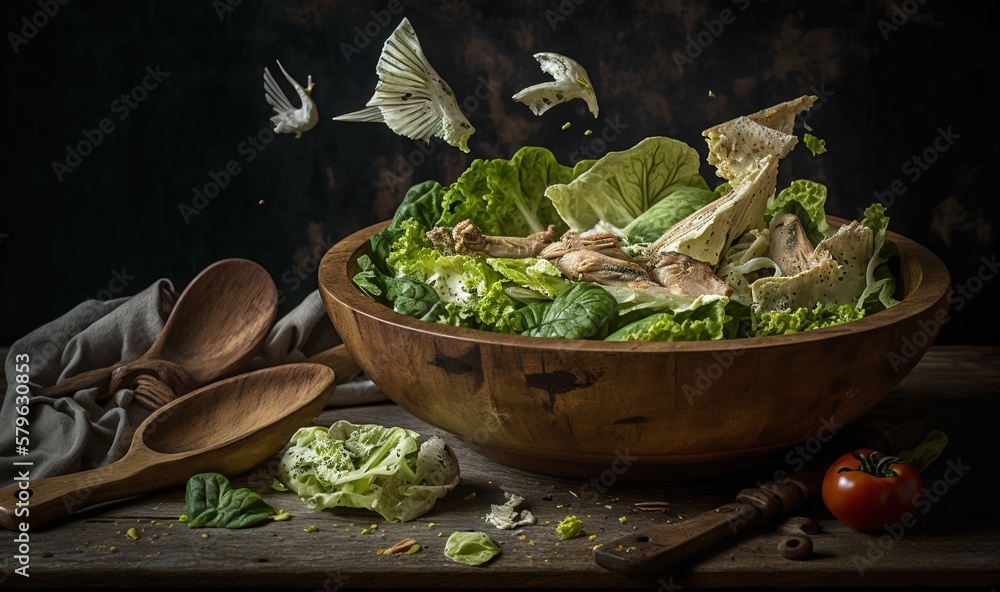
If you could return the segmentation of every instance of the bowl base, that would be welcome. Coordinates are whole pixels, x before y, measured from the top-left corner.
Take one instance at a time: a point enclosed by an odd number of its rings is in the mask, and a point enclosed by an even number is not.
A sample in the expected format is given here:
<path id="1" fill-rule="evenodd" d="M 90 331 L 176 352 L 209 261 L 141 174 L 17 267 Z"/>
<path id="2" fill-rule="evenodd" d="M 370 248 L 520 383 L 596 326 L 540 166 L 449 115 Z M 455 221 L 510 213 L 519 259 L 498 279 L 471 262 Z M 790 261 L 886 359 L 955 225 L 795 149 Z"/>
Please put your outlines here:
<path id="1" fill-rule="evenodd" d="M 748 455 L 698 459 L 687 462 L 651 457 L 633 457 L 626 452 L 604 458 L 571 460 L 539 458 L 538 453 L 523 453 L 513 450 L 485 446 L 463 439 L 463 443 L 473 451 L 489 459 L 507 466 L 543 475 L 572 479 L 581 479 L 586 482 L 608 486 L 614 483 L 641 483 L 695 480 L 725 475 L 766 463 L 780 457 L 783 449 L 754 452 Z"/>

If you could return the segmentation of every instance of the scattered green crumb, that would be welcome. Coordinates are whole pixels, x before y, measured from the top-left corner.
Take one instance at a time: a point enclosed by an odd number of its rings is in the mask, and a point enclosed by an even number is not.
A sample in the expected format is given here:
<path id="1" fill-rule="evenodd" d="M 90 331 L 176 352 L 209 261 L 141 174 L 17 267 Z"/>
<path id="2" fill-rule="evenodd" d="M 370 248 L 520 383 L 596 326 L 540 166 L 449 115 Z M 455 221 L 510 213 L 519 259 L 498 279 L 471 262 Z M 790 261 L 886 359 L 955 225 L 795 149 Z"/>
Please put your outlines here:
<path id="1" fill-rule="evenodd" d="M 370 532 L 368 528 L 364 528 L 360 531 L 360 535 L 365 535 L 369 533 Z"/>
<path id="2" fill-rule="evenodd" d="M 178 519 L 179 522 L 183 523 L 187 523 L 189 519 L 189 517 L 185 514 L 181 514 Z"/>
<path id="3" fill-rule="evenodd" d="M 318 528 L 314 525 L 311 525 L 303 529 L 304 532 L 310 533 L 317 532 Z"/>
<path id="4" fill-rule="evenodd" d="M 556 527 L 556 531 L 562 540 L 571 539 L 580 536 L 582 532 L 583 523 L 574 515 L 570 515 L 563 519 Z"/>
<path id="5" fill-rule="evenodd" d="M 566 130 L 570 128 L 571 127 L 571 123 L 569 122 L 567 122 L 563 124 L 561 129 L 564 130 Z"/>
<path id="6" fill-rule="evenodd" d="M 279 509 L 276 514 L 272 515 L 272 520 L 277 521 L 285 521 L 291 518 L 291 514 L 283 509 Z"/>
<path id="7" fill-rule="evenodd" d="M 128 537 L 134 540 L 139 540 L 140 536 L 136 528 L 132 527 L 128 529 L 126 533 Z"/>
<path id="8" fill-rule="evenodd" d="M 429 522 L 427 526 L 427 528 L 431 528 L 436 524 L 433 522 Z"/>
<path id="9" fill-rule="evenodd" d="M 591 129 L 587 129 L 584 133 L 585 136 L 589 136 L 593 134 L 593 132 Z"/>
<path id="10" fill-rule="evenodd" d="M 466 496 L 465 497 L 464 499 L 468 500 L 473 499 L 476 497 L 476 492 L 472 492 Z"/>
<path id="11" fill-rule="evenodd" d="M 372 524 L 369 528 L 371 529 L 369 530 L 374 530 L 378 529 L 378 525 L 376 524 Z"/>
<path id="12" fill-rule="evenodd" d="M 275 490 L 281 492 L 288 491 L 287 487 L 276 478 L 273 478 L 270 487 Z"/>
<path id="13" fill-rule="evenodd" d="M 597 536 L 595 533 L 594 535 L 590 535 L 588 538 L 588 540 L 592 541 L 596 540 Z"/>
<path id="14" fill-rule="evenodd" d="M 621 524 L 626 524 L 627 522 L 627 518 L 626 516 L 622 516 L 618 519 Z"/>
<path id="15" fill-rule="evenodd" d="M 713 91 L 709 90 L 708 92 L 708 96 L 714 98 L 716 96 Z"/>

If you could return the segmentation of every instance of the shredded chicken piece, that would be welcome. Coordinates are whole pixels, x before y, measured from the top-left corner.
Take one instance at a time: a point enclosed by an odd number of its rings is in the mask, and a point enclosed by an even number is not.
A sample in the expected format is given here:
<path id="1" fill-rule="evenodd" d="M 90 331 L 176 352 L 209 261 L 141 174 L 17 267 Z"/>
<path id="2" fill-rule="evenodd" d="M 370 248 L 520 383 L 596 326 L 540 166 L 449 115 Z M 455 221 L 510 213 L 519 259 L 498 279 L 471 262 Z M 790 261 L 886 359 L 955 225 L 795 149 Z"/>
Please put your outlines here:
<path id="1" fill-rule="evenodd" d="M 553 225 L 549 226 L 547 230 L 534 233 L 526 237 L 493 236 L 485 234 L 469 220 L 464 220 L 455 226 L 452 232 L 452 236 L 455 252 L 461 254 L 484 254 L 491 257 L 524 258 L 536 257 L 543 248 L 552 243 Z"/>
<path id="2" fill-rule="evenodd" d="M 769 256 L 777 264 L 783 275 L 788 276 L 793 276 L 808 269 L 816 264 L 813 246 L 810 242 L 799 218 L 794 213 L 786 213 L 773 219 L 770 225 L 770 239 Z"/>
<path id="3" fill-rule="evenodd" d="M 578 281 L 589 281 L 606 285 L 626 286 L 634 282 L 651 282 L 650 278 L 647 272 L 637 263 L 612 257 L 599 252 L 586 249 L 580 249 L 568 253 L 555 260 L 554 264 L 565 275 L 571 279 Z"/>
<path id="4" fill-rule="evenodd" d="M 734 292 L 729 285 L 717 276 L 707 264 L 680 253 L 672 252 L 663 252 L 658 254 L 656 260 L 652 262 L 651 277 L 659 284 L 675 295 L 693 299 L 706 294 L 715 294 L 728 297 Z"/>
<path id="5" fill-rule="evenodd" d="M 542 250 L 538 256 L 545 259 L 556 259 L 576 250 L 588 250 L 597 252 L 610 257 L 627 261 L 631 260 L 627 253 L 620 247 L 619 238 L 611 233 L 586 232 L 580 233 L 569 231 L 562 235 L 559 241 L 553 243 Z"/>

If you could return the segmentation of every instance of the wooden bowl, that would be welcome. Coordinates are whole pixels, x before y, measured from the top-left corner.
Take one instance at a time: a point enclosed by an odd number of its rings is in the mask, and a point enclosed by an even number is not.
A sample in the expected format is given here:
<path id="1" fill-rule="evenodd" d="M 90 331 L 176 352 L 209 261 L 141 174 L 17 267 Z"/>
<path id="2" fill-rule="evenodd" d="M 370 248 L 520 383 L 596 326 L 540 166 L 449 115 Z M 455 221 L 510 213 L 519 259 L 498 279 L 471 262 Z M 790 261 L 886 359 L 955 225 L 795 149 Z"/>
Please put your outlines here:
<path id="1" fill-rule="evenodd" d="M 387 221 L 353 233 L 326 252 L 319 269 L 319 286 L 331 321 L 360 366 L 391 399 L 418 418 L 455 435 L 478 452 L 503 464 L 551 475 L 584 479 L 663 480 L 683 479 L 723 473 L 828 432 L 830 426 L 850 424 L 876 405 L 909 373 L 933 341 L 947 315 L 951 278 L 941 261 L 927 249 L 893 232 L 887 236 L 900 250 L 897 291 L 901 304 L 853 323 L 790 335 L 703 342 L 647 343 L 532 338 L 429 323 L 397 313 L 369 298 L 352 283 L 358 257 L 368 251 L 368 238 L 386 226 Z M 835 227 L 846 221 L 829 218 Z"/>

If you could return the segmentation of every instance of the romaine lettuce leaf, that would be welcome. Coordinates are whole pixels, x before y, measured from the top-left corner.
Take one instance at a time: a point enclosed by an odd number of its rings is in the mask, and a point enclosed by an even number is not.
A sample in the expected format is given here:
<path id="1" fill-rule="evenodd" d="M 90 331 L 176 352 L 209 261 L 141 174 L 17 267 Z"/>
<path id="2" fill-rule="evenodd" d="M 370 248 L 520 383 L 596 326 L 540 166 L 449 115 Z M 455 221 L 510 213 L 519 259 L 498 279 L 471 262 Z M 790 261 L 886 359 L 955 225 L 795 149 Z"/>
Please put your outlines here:
<path id="1" fill-rule="evenodd" d="M 432 508 L 435 502 L 459 483 L 458 460 L 440 437 L 425 438 L 416 432 L 399 427 L 388 427 L 371 424 L 355 425 L 341 419 L 329 427 L 302 427 L 292 436 L 289 447 L 281 458 L 278 478 L 283 484 L 302 498 L 310 508 L 320 510 L 338 507 L 367 509 L 378 513 L 389 521 L 408 521 L 423 515 Z"/>
<path id="2" fill-rule="evenodd" d="M 608 153 L 586 172 L 570 183 L 553 185 L 546 189 L 545 194 L 572 231 L 583 231 L 593 228 L 599 223 L 623 229 L 652 206 L 683 186 L 709 190 L 708 185 L 699 173 L 699 155 L 693 148 L 681 141 L 663 137 L 649 137 L 626 151 Z"/>
<path id="3" fill-rule="evenodd" d="M 716 199 L 716 195 L 710 190 L 699 187 L 682 187 L 673 191 L 663 198 L 637 217 L 624 228 L 625 237 L 630 243 L 653 242 L 665 233 L 672 226 Z"/>

